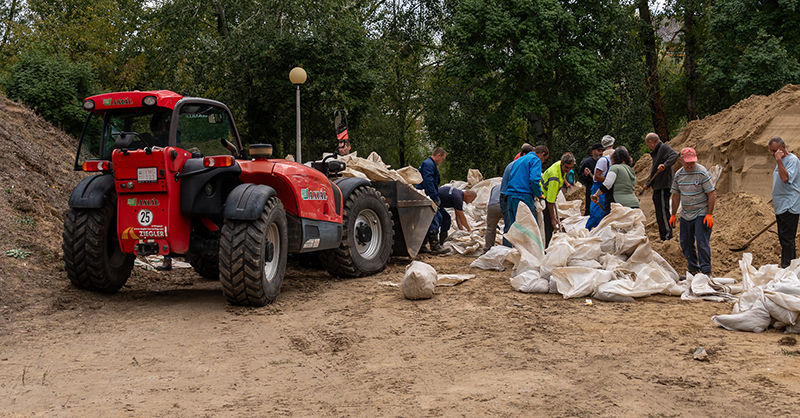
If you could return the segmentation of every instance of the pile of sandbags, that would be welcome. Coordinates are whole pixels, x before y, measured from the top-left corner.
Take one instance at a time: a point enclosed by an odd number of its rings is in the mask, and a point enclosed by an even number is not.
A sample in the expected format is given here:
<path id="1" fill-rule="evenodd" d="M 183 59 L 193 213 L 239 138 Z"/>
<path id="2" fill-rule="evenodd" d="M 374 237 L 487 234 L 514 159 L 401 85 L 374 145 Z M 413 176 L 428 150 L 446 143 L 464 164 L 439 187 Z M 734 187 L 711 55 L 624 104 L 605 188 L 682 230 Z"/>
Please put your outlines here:
<path id="1" fill-rule="evenodd" d="M 756 270 L 752 265 L 752 254 L 745 253 L 739 263 L 742 273 L 742 286 L 744 290 L 734 305 L 732 313 L 727 315 L 719 315 L 712 317 L 712 321 L 729 330 L 755 332 L 762 332 L 770 326 L 777 329 L 783 329 L 788 333 L 800 333 L 800 326 L 797 322 L 800 314 L 800 259 L 793 260 L 789 267 L 784 269 L 776 265 L 766 265 Z"/>
<path id="2" fill-rule="evenodd" d="M 591 233 L 574 222 L 575 227 L 565 232 L 554 234 L 549 247 L 545 250 L 539 226 L 527 206 L 520 204 L 516 221 L 505 236 L 514 246 L 502 261 L 497 261 L 498 249 L 478 258 L 472 265 L 478 267 L 491 261 L 495 265 L 513 262 L 511 285 L 518 291 L 534 293 L 560 293 L 566 298 L 593 296 L 597 299 L 608 301 L 632 301 L 636 298 L 659 293 L 671 295 L 682 295 L 686 289 L 686 283 L 678 284 L 678 273 L 657 253 L 653 251 L 645 234 L 643 213 L 638 209 L 627 208 L 613 203 L 612 210 Z"/>
<path id="3" fill-rule="evenodd" d="M 390 166 L 385 164 L 382 159 L 376 152 L 372 152 L 366 159 L 358 157 L 356 153 L 352 153 L 339 158 L 346 164 L 346 169 L 341 172 L 342 176 L 347 177 L 356 177 L 365 178 L 374 181 L 397 181 L 408 184 L 414 185 L 422 182 L 422 176 L 416 168 L 409 166 L 403 168 L 399 170 L 390 169 Z"/>

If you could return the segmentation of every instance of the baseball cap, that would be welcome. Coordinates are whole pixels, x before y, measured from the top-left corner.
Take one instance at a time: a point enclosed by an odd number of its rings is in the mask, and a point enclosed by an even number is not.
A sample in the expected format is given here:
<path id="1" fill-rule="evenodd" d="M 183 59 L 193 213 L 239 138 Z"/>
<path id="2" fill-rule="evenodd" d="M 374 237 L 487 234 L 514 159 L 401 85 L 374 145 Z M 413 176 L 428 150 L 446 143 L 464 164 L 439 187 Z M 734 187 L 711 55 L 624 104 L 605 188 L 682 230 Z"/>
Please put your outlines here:
<path id="1" fill-rule="evenodd" d="M 591 150 L 604 150 L 604 148 L 602 144 L 600 143 L 596 143 L 591 146 Z"/>
<path id="2" fill-rule="evenodd" d="M 601 145 L 605 148 L 607 148 L 613 146 L 615 142 L 615 138 L 609 135 L 606 135 L 602 137 L 601 141 Z"/>
<path id="3" fill-rule="evenodd" d="M 680 154 L 683 161 L 688 162 L 695 162 L 697 161 L 697 157 L 696 152 L 693 148 L 687 147 L 682 149 Z"/>

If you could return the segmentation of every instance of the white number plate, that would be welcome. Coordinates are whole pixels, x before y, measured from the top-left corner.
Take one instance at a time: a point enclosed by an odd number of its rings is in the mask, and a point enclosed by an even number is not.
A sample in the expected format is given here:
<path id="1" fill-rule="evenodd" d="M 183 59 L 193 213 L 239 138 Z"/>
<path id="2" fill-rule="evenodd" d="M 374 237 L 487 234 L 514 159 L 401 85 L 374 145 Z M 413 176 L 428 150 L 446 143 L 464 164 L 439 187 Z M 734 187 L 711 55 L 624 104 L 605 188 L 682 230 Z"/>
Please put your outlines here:
<path id="1" fill-rule="evenodd" d="M 151 167 L 149 168 L 137 168 L 137 182 L 157 182 L 157 167 Z"/>

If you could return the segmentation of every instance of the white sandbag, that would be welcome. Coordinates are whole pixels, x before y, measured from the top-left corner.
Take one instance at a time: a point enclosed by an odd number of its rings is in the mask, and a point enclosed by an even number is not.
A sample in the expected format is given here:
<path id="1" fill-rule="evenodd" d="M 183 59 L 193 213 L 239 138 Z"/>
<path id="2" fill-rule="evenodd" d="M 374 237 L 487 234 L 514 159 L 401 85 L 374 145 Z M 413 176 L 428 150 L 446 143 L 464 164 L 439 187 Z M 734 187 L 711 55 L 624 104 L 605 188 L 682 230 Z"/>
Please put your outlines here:
<path id="1" fill-rule="evenodd" d="M 595 261 L 599 259 L 602 254 L 600 247 L 600 238 L 596 237 L 588 237 L 586 238 L 574 238 L 570 240 L 570 245 L 576 250 L 569 256 L 568 264 L 576 260 L 590 260 Z M 561 235 L 565 235 L 569 236 L 569 232 L 568 234 L 558 234 Z M 551 239 L 551 246 L 553 241 Z M 584 229 L 584 231 L 589 231 Z"/>
<path id="2" fill-rule="evenodd" d="M 391 166 L 386 165 L 383 161 L 381 157 L 377 152 L 373 151 L 367 156 L 366 160 L 379 164 L 385 168 L 389 168 Z"/>
<path id="3" fill-rule="evenodd" d="M 406 183 L 411 184 L 418 184 L 422 183 L 423 179 L 419 171 L 415 168 L 411 166 L 407 166 L 398 170 L 397 169 L 397 174 L 401 176 L 405 181 Z"/>
<path id="4" fill-rule="evenodd" d="M 709 282 L 709 277 L 703 273 L 699 273 L 695 275 L 687 272 L 686 278 L 687 282 L 690 282 L 691 290 L 695 295 L 701 296 L 708 295 L 716 293 L 716 292 L 711 286 Z"/>
<path id="5" fill-rule="evenodd" d="M 413 261 L 407 266 L 402 285 L 403 294 L 406 298 L 411 300 L 426 299 L 432 298 L 435 293 L 435 287 L 437 280 L 437 274 L 434 268 L 428 264 L 417 261 Z"/>
<path id="6" fill-rule="evenodd" d="M 477 169 L 470 169 L 468 170 L 467 181 L 467 187 L 471 188 L 472 187 L 483 180 L 483 176 L 479 170 Z"/>
<path id="7" fill-rule="evenodd" d="M 552 270 L 559 267 L 567 267 L 567 261 L 576 250 L 567 242 L 562 241 L 553 245 L 552 243 L 548 248 L 547 252 L 542 260 L 539 270 L 543 277 L 546 278 L 550 277 Z M 563 294 L 563 293 L 559 287 L 559 292 Z"/>
<path id="8" fill-rule="evenodd" d="M 580 200 L 572 200 L 568 201 L 565 197 L 562 190 L 560 190 L 557 196 L 556 203 L 556 207 L 558 216 L 560 220 L 573 217 L 578 217 L 582 215 L 582 210 L 583 202 Z"/>
<path id="9" fill-rule="evenodd" d="M 754 332 L 758 333 L 767 329 L 771 322 L 770 315 L 760 298 L 753 305 L 750 309 L 738 313 L 723 315 L 717 315 L 712 317 L 712 321 L 726 329 L 736 331 Z"/>
<path id="10" fill-rule="evenodd" d="M 585 229 L 586 227 L 586 223 L 589 217 L 587 216 L 581 216 L 577 217 L 570 217 L 562 220 L 562 225 L 567 232 L 578 231 L 586 231 L 588 235 L 589 231 Z"/>
<path id="11" fill-rule="evenodd" d="M 612 285 L 616 280 L 608 282 L 598 285 L 598 286 L 593 295 L 593 299 L 594 298 L 601 301 L 614 302 L 635 302 L 635 299 L 629 296 L 626 296 L 615 293 L 618 288 L 617 285 Z M 629 281 L 628 286 L 633 286 L 633 282 L 627 279 L 624 279 Z"/>
<path id="12" fill-rule="evenodd" d="M 583 267 L 557 267 L 552 270 L 551 280 L 555 281 L 559 292 L 566 299 L 570 298 L 587 296 L 593 293 L 598 285 L 611 281 L 614 277 L 614 273 L 603 270 L 599 270 Z"/>
<path id="13" fill-rule="evenodd" d="M 595 269 L 602 269 L 603 267 L 598 261 L 594 260 L 590 260 L 574 259 L 570 257 L 567 262 L 567 267 L 583 267 Z"/>
<path id="14" fill-rule="evenodd" d="M 339 173 L 344 177 L 354 177 L 359 178 L 368 179 L 367 175 L 359 171 L 347 168 Z"/>
<path id="15" fill-rule="evenodd" d="M 519 252 L 520 256 L 519 261 L 515 264 L 513 274 L 516 275 L 530 269 L 538 269 L 544 254 L 544 240 L 542 236 L 537 222 L 527 205 L 520 203 L 518 208 L 516 221 L 511 226 L 505 236 L 514 246 Z"/>
<path id="16" fill-rule="evenodd" d="M 512 248 L 501 245 L 495 245 L 490 250 L 473 261 L 470 265 L 471 267 L 480 268 L 486 270 L 496 270 L 501 271 L 513 267 L 513 263 L 507 263 L 506 260 L 511 252 L 518 251 Z"/>
<path id="17" fill-rule="evenodd" d="M 511 285 L 515 290 L 526 293 L 548 293 L 551 284 L 546 279 L 542 279 L 539 275 L 538 271 L 534 270 L 526 270 L 526 271 L 511 278 L 510 281 Z"/>
<path id="18" fill-rule="evenodd" d="M 769 297 L 765 297 L 763 300 L 764 305 L 773 320 L 785 324 L 792 324 L 796 323 L 797 317 L 799 312 L 790 310 L 783 307 L 772 301 Z"/>

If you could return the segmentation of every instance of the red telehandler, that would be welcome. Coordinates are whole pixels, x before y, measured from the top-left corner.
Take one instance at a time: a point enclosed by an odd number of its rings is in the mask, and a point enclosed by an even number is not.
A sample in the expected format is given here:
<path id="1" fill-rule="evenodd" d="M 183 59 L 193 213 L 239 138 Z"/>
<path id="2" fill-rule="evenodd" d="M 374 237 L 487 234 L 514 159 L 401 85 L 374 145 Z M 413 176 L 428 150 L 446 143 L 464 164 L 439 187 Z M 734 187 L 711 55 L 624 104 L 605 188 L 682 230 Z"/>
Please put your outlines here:
<path id="1" fill-rule="evenodd" d="M 384 270 L 391 253 L 415 256 L 434 211 L 427 200 L 410 194 L 406 185 L 339 176 L 346 164 L 331 158 L 309 166 L 273 157 L 270 144 L 251 144 L 245 152 L 230 110 L 220 102 L 162 90 L 107 93 L 86 98 L 82 107 L 90 112 L 78 148 L 75 169 L 97 174 L 84 178 L 71 193 L 63 234 L 63 258 L 68 278 L 78 288 L 102 292 L 116 292 L 126 283 L 137 255 L 184 256 L 205 279 L 220 279 L 225 296 L 231 304 L 261 306 L 273 302 L 280 291 L 289 253 L 318 252 L 322 263 L 332 275 L 343 277 L 365 276 Z"/>

